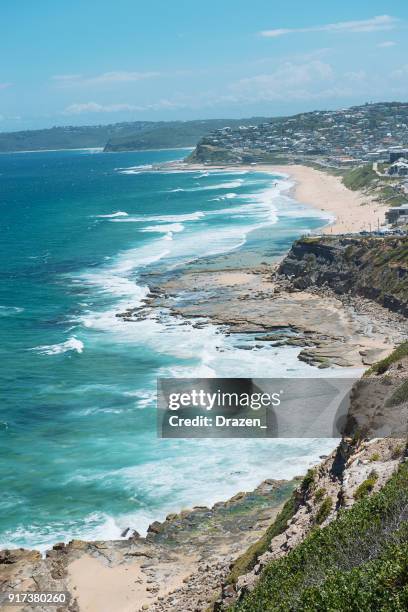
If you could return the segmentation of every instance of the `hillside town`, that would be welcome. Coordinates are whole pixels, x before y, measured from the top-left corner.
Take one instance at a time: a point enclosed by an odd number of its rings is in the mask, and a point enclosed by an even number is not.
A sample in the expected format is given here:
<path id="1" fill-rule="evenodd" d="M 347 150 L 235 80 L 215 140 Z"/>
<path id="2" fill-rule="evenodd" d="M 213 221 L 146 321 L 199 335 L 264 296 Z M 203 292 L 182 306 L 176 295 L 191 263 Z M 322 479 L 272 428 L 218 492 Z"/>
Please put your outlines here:
<path id="1" fill-rule="evenodd" d="M 408 148 L 408 103 L 382 103 L 365 105 L 337 111 L 315 111 L 284 118 L 278 118 L 256 125 L 243 125 L 236 128 L 226 127 L 216 130 L 210 135 L 202 139 L 202 144 L 228 149 L 244 158 L 252 152 L 255 156 L 264 153 L 299 157 L 312 156 L 332 164 L 356 165 L 365 161 L 386 161 L 392 152 L 392 161 L 396 161 L 401 151 Z"/>
<path id="2" fill-rule="evenodd" d="M 314 165 L 336 173 L 349 174 L 349 187 L 367 189 L 389 208 L 387 219 L 391 225 L 405 225 L 408 221 L 408 103 L 394 103 L 369 104 L 333 111 L 316 111 L 299 114 L 291 117 L 275 118 L 257 125 L 226 126 L 216 130 L 199 142 L 192 157 L 204 163 L 222 162 L 251 164 L 264 163 L 292 163 Z"/>

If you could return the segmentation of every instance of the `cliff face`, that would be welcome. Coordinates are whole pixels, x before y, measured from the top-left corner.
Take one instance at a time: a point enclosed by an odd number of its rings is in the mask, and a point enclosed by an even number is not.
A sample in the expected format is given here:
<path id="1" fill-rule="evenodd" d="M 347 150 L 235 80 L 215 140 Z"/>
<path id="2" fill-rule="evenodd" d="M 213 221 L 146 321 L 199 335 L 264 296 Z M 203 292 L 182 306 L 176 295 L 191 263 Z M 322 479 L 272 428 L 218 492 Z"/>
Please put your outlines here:
<path id="1" fill-rule="evenodd" d="M 192 163 L 205 163 L 209 164 L 226 163 L 241 163 L 242 159 L 238 154 L 233 151 L 203 143 L 199 143 L 194 150 L 186 159 L 187 162 Z"/>
<path id="2" fill-rule="evenodd" d="M 292 285 L 298 289 L 305 289 L 313 286 L 328 287 L 338 294 L 348 294 L 365 297 L 375 301 L 392 311 L 408 316 L 408 236 L 372 237 L 331 237 L 302 238 L 296 242 L 279 267 L 280 274 L 291 278 Z"/>
<path id="3" fill-rule="evenodd" d="M 385 360 L 371 369 L 353 388 L 347 426 L 349 437 L 344 437 L 338 447 L 319 465 L 309 471 L 273 525 L 268 529 L 269 537 L 257 547 L 253 546 L 233 564 L 214 609 L 238 612 L 257 612 L 261 610 L 299 610 L 348 609 L 344 588 L 336 603 L 337 607 L 308 607 L 304 605 L 310 594 L 308 590 L 313 583 L 313 597 L 337 597 L 334 585 L 326 583 L 326 576 L 346 572 L 354 569 L 370 577 L 371 565 L 374 561 L 378 564 L 378 572 L 388 572 L 382 560 L 388 553 L 390 541 L 404 550 L 406 546 L 405 531 L 407 524 L 406 506 L 407 500 L 406 431 L 408 402 L 407 389 L 408 359 L 408 344 L 404 343 Z M 393 437 L 382 438 L 378 432 L 384 423 L 392 424 L 397 412 L 403 422 L 397 431 L 392 427 Z M 381 382 L 387 390 L 384 396 L 379 395 L 378 405 L 373 405 L 373 397 L 366 397 L 367 385 L 372 385 L 377 400 L 376 388 Z M 367 605 L 364 610 L 384 609 Z"/>

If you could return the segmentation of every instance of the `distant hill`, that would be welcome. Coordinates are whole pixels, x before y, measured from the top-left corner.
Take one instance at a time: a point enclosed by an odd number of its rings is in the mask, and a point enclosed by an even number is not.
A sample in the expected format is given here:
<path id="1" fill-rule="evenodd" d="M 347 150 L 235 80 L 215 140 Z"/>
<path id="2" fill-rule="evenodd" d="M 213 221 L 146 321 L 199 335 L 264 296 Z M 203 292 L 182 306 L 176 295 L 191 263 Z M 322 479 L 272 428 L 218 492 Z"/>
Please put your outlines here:
<path id="1" fill-rule="evenodd" d="M 0 152 L 7 152 L 31 150 L 62 149 L 68 149 L 94 147 L 105 147 L 108 140 L 114 137 L 124 136 L 130 132 L 135 133 L 140 130 L 146 129 L 150 125 L 154 125 L 154 122 L 125 122 L 116 124 L 89 126 L 75 126 L 55 127 L 48 129 L 20 131 L 16 132 L 0 133 Z"/>
<path id="2" fill-rule="evenodd" d="M 259 117 L 246 119 L 218 119 L 185 121 L 163 122 L 151 123 L 142 129 L 135 130 L 124 135 L 115 135 L 108 141 L 105 147 L 105 151 L 119 151 L 138 150 L 154 148 L 189 147 L 194 147 L 200 139 L 209 134 L 213 131 L 228 126 L 233 127 L 255 125 L 264 119 Z"/>
<path id="3" fill-rule="evenodd" d="M 117 123 L 108 125 L 55 127 L 47 129 L 0 133 L 0 152 L 27 151 L 32 151 L 51 149 L 69 149 L 95 147 L 103 147 L 105 151 L 124 151 L 161 148 L 166 148 L 195 146 L 200 139 L 211 132 L 226 125 L 234 127 L 260 123 L 262 118 L 233 120 L 225 119 L 164 122 L 142 121 Z"/>

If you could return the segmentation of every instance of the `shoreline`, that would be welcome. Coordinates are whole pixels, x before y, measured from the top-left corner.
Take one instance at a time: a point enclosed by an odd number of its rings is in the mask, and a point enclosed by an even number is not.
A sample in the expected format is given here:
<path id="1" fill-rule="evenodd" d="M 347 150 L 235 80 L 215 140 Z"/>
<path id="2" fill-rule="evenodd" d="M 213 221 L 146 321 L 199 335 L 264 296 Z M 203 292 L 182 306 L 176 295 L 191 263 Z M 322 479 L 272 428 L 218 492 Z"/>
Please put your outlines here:
<path id="1" fill-rule="evenodd" d="M 242 170 L 255 173 L 258 172 L 278 173 L 290 178 L 296 180 L 296 184 L 286 189 L 294 190 L 296 199 L 301 203 L 306 205 L 313 206 L 312 204 L 305 202 L 303 193 L 298 199 L 298 191 L 302 189 L 301 180 L 305 180 L 303 170 L 310 171 L 319 175 L 324 173 L 319 172 L 305 166 L 278 166 L 268 165 L 246 166 L 210 166 L 186 164 L 182 162 L 176 162 L 171 164 L 174 170 L 180 171 L 180 165 L 183 170 L 189 171 L 206 170 L 204 171 L 218 170 L 232 172 Z M 265 274 L 266 270 L 255 269 L 251 264 L 239 269 L 223 270 L 209 273 L 215 277 L 209 281 L 214 283 L 215 288 L 219 294 L 228 294 L 228 287 L 243 285 L 245 290 L 254 291 L 266 291 L 265 299 L 268 300 L 267 292 L 272 288 L 265 283 Z M 227 307 L 225 315 L 221 314 L 226 305 L 222 303 L 221 308 L 217 307 L 214 312 L 208 315 L 208 321 L 206 325 L 214 326 L 221 325 L 229 325 L 228 321 L 229 315 Z M 303 307 L 302 296 L 298 296 L 302 299 L 291 300 L 292 304 L 286 302 L 283 306 L 291 308 L 291 313 L 292 319 L 283 321 L 283 327 L 288 327 L 293 326 L 294 317 L 294 313 L 300 306 Z M 337 370 L 345 367 L 356 368 L 361 368 L 362 364 L 354 359 L 347 364 L 334 364 Z M 187 271 L 187 279 L 191 280 L 195 274 L 199 274 L 203 278 L 209 274 L 205 269 L 205 264 L 203 271 L 194 271 L 194 262 L 192 265 L 193 270 Z M 329 315 L 336 314 L 339 309 L 339 305 L 335 303 L 327 303 L 325 312 Z M 248 331 L 245 326 L 241 321 L 236 320 L 231 323 L 231 328 L 237 328 L 233 331 L 238 331 L 242 330 L 245 334 Z M 319 296 L 310 296 L 309 293 L 306 297 L 306 302 L 312 299 L 314 307 L 324 299 Z M 176 316 L 179 315 L 189 318 L 189 314 L 184 315 L 183 310 L 173 306 L 172 310 Z M 297 344 L 295 340 L 290 338 L 291 345 L 288 341 L 288 346 L 296 346 L 300 347 L 305 346 L 301 340 Z M 254 333 L 261 333 L 262 329 L 258 322 L 253 325 Z M 243 296 L 237 291 L 232 299 L 236 300 L 240 300 L 240 306 L 242 303 Z M 206 316 L 204 313 L 192 315 L 193 317 Z M 322 197 L 322 189 L 317 189 L 317 193 Z M 339 182 L 337 177 L 330 176 L 335 182 Z M 287 252 L 281 254 L 281 258 L 286 256 Z M 346 321 L 341 321 L 342 326 L 346 324 Z M 345 191 L 351 193 L 347 188 L 343 187 Z M 328 209 L 320 208 L 328 213 Z M 180 291 L 180 287 L 176 288 L 176 292 Z M 325 330 L 330 336 L 330 330 Z M 299 327 L 305 329 L 304 324 Z M 324 308 L 318 313 L 322 314 Z M 287 191 L 283 187 L 282 192 Z M 255 281 L 256 286 L 252 284 Z M 294 168 L 295 172 L 291 173 Z M 320 227 L 317 231 L 321 231 Z M 203 282 L 207 282 L 206 278 Z M 157 307 L 153 304 L 153 308 Z M 380 347 L 384 350 L 384 346 Z"/>
<path id="2" fill-rule="evenodd" d="M 183 166 L 187 170 L 195 170 L 204 171 L 219 170 L 231 172 L 238 170 L 244 170 L 248 172 L 264 172 L 281 175 L 295 182 L 289 189 L 289 195 L 300 203 L 333 215 L 335 219 L 317 230 L 323 234 L 332 234 L 355 233 L 376 228 L 384 223 L 386 207 L 376 202 L 360 191 L 353 191 L 344 186 L 339 176 L 332 175 L 305 165 L 277 165 L 267 164 L 245 165 L 213 165 L 180 163 L 176 162 L 174 168 Z"/>
<path id="3" fill-rule="evenodd" d="M 334 215 L 336 220 L 320 229 L 322 234 L 332 234 L 353 233 L 376 228 L 384 224 L 386 207 L 381 205 L 359 191 L 353 191 L 344 186 L 340 177 L 323 172 L 307 166 L 299 165 L 293 165 L 287 167 L 283 166 L 272 166 L 277 172 L 287 173 L 289 177 L 295 181 L 293 192 L 294 198 L 301 203 Z"/>
<path id="4" fill-rule="evenodd" d="M 83 608 L 92 612 L 106 612 L 119 602 L 123 611 L 135 610 L 135 598 L 141 609 L 163 610 L 161 602 L 181 598 L 184 589 L 187 600 L 203 587 L 207 595 L 219 588 L 219 578 L 226 579 L 233 561 L 259 539 L 276 517 L 282 506 L 276 499 L 276 506 L 268 500 L 268 505 L 239 518 L 219 519 L 226 509 L 240 508 L 256 491 L 260 498 L 291 484 L 266 480 L 249 493 L 238 493 L 231 498 L 217 503 L 210 508 L 199 506 L 170 515 L 161 523 L 157 520 L 150 524 L 147 539 L 137 535 L 125 536 L 120 539 L 95 542 L 73 540 L 69 545 L 55 544 L 42 560 L 26 548 L 19 562 L 30 568 L 26 580 L 42 571 L 43 589 L 56 588 L 48 574 L 52 571 L 61 582 L 57 586 L 71 591 Z M 262 332 L 262 327 L 273 329 L 280 320 L 282 328 L 294 327 L 301 338 L 288 336 L 288 346 L 309 348 L 308 341 L 333 342 L 341 337 L 349 351 L 351 343 L 361 348 L 361 332 L 365 317 L 359 319 L 353 305 L 349 310 L 334 297 L 304 292 L 288 293 L 285 288 L 273 286 L 271 266 L 254 267 L 250 265 L 229 270 L 210 270 L 204 261 L 203 270 L 190 269 L 167 281 L 170 302 L 176 297 L 173 314 L 194 318 L 207 317 L 207 325 L 230 325 L 230 332 Z M 346 227 L 361 227 L 366 209 L 358 196 L 341 185 L 339 178 L 326 175 L 333 191 L 317 180 L 320 172 L 306 167 L 252 166 L 246 170 L 285 174 L 296 182 L 292 189 L 297 202 L 332 213 L 345 203 L 355 214 L 347 224 L 340 218 L 330 225 L 317 229 L 319 233 L 344 233 Z M 216 300 L 201 300 L 184 310 L 191 311 L 186 315 L 177 304 L 177 298 L 185 289 L 205 292 L 214 290 Z M 391 352 L 391 344 L 375 346 L 383 333 L 377 331 L 366 345 L 366 350 Z M 162 295 L 146 301 L 146 308 L 170 307 L 171 304 L 161 303 Z M 350 361 L 348 367 L 359 367 L 353 360 L 358 354 L 358 347 L 352 355 L 338 353 L 337 358 Z M 310 169 L 314 178 L 310 187 L 304 187 Z M 246 320 L 239 317 L 244 306 L 250 315 Z M 198 520 L 199 533 L 195 540 L 191 526 L 196 526 Z M 178 540 L 181 526 L 187 540 Z M 213 531 L 208 532 L 206 527 L 209 515 Z M 346 363 L 337 365 L 337 371 L 347 367 Z M 12 571 L 14 562 L 5 559 Z M 349 199 L 344 190 L 355 196 Z M 315 325 L 315 336 L 309 336 Z M 330 195 L 338 193 L 334 202 Z M 214 538 L 213 543 L 207 543 L 210 537 Z M 18 556 L 19 551 L 15 549 L 11 551 Z M 103 587 L 98 586 L 102 576 Z M 317 203 L 311 205 L 309 197 Z"/>

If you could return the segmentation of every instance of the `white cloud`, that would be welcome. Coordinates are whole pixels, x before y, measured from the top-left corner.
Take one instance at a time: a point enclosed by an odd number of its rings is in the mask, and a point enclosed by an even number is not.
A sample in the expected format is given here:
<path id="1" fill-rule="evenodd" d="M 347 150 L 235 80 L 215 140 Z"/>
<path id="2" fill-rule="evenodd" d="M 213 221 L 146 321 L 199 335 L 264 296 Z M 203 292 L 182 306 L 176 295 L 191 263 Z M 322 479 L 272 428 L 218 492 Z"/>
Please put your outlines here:
<path id="1" fill-rule="evenodd" d="M 279 66 L 272 72 L 268 74 L 262 74 L 242 79 L 230 85 L 230 90 L 240 97 L 247 100 L 258 101 L 262 100 L 266 101 L 288 99 L 305 99 L 315 97 L 315 89 L 323 84 L 332 81 L 334 76 L 332 68 L 330 64 L 317 60 L 301 63 L 285 62 Z"/>
<path id="2" fill-rule="evenodd" d="M 0 81 L 0 90 L 6 89 L 12 86 L 12 83 L 8 82 L 5 82 L 1 83 Z"/>
<path id="3" fill-rule="evenodd" d="M 354 71 L 343 71 L 335 70 L 331 64 L 316 59 L 309 61 L 294 60 L 282 62 L 269 71 L 251 76 L 231 82 L 226 88 L 225 93 L 219 98 L 219 102 L 235 104 L 249 104 L 281 102 L 310 101 L 347 99 L 354 100 L 358 99 L 379 100 L 384 99 L 384 92 L 387 92 L 387 99 L 406 98 L 408 94 L 408 64 L 404 64 L 391 71 L 365 71 L 357 66 Z"/>
<path id="4" fill-rule="evenodd" d="M 152 71 L 148 72 L 111 71 L 113 72 L 106 72 L 99 75 L 89 77 L 79 74 L 56 75 L 51 78 L 61 87 L 71 87 L 89 85 L 99 85 L 129 82 L 134 82 L 161 76 L 161 73 Z"/>
<path id="5" fill-rule="evenodd" d="M 134 105 L 126 104 L 113 104 L 103 105 L 98 103 L 92 102 L 85 103 L 75 103 L 68 106 L 62 113 L 68 115 L 73 115 L 85 113 L 109 113 L 114 112 L 135 111 L 140 110 L 142 108 Z"/>
<path id="6" fill-rule="evenodd" d="M 304 28 L 286 28 L 267 30 L 260 32 L 261 36 L 268 37 L 277 37 L 293 33 L 326 32 L 338 32 L 357 33 L 370 32 L 385 31 L 394 29 L 399 21 L 397 18 L 387 15 L 384 15 L 365 20 L 359 20 L 333 23 L 320 26 L 315 26 Z"/>
<path id="7" fill-rule="evenodd" d="M 382 48 L 387 48 L 391 47 L 396 46 L 397 43 L 393 41 L 385 41 L 378 44 L 377 47 Z"/>

